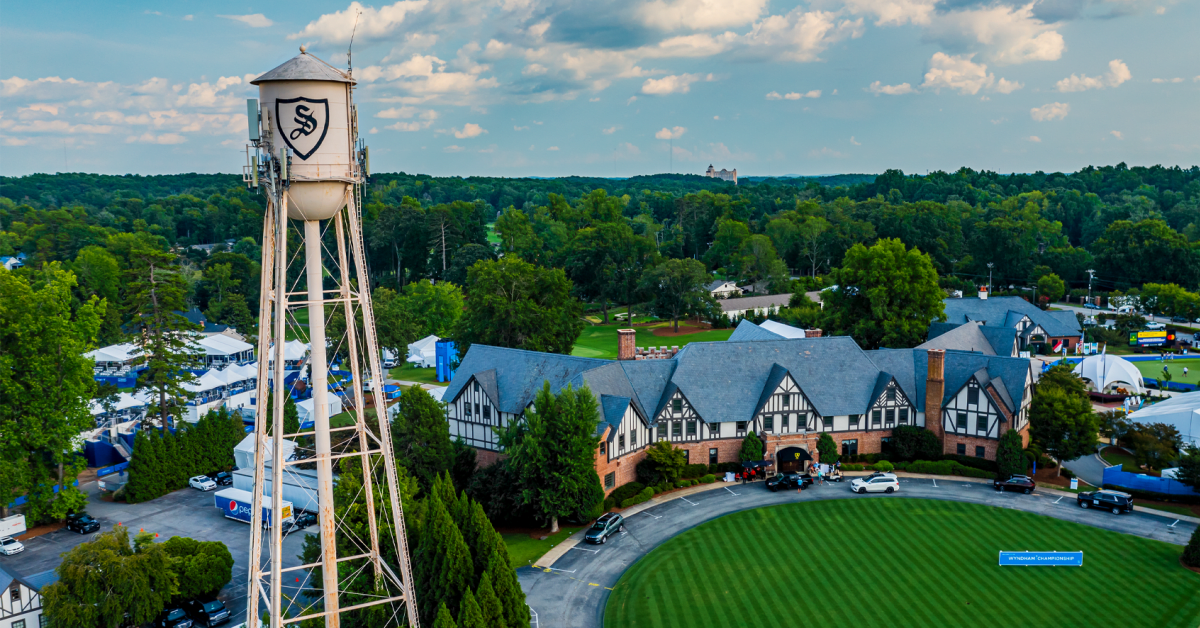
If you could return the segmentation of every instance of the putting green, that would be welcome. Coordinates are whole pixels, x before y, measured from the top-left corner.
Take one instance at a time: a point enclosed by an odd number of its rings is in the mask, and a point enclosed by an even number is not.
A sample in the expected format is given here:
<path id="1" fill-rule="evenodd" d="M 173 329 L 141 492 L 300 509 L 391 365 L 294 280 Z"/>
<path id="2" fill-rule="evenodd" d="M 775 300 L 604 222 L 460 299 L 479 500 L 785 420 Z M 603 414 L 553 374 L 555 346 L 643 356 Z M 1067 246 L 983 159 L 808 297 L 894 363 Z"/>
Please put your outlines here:
<path id="1" fill-rule="evenodd" d="M 864 498 L 793 503 L 740 512 L 710 521 L 667 541 L 629 568 L 611 592 L 604 615 L 604 628 L 652 627 L 705 628 L 800 626 L 977 627 L 1188 627 L 1200 626 L 1200 576 L 1179 566 L 1182 547 L 1024 512 L 953 501 Z M 1084 551 L 1083 567 L 998 567 L 1000 550 Z"/>

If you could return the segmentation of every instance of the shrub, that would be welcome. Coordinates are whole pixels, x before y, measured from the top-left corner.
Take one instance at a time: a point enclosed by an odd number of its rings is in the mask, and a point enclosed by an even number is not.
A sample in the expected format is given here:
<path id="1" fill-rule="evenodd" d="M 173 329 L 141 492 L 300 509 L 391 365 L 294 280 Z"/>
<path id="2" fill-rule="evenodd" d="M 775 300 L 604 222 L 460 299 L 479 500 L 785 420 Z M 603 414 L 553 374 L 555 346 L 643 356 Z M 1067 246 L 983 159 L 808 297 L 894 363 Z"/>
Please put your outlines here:
<path id="1" fill-rule="evenodd" d="M 643 484 L 635 481 L 620 486 L 613 490 L 605 500 L 604 508 L 607 510 L 620 504 L 625 500 L 642 492 L 645 487 Z"/>
<path id="2" fill-rule="evenodd" d="M 893 465 L 895 470 L 906 470 L 909 463 L 907 462 L 897 462 Z"/>
<path id="3" fill-rule="evenodd" d="M 694 478 L 702 476 L 708 473 L 708 465 L 702 464 L 689 464 L 685 466 L 682 477 L 687 478 Z"/>
<path id="4" fill-rule="evenodd" d="M 828 464 L 833 464 L 837 462 L 839 458 L 837 445 L 829 433 L 823 431 L 818 438 L 817 447 L 820 462 Z"/>
<path id="5" fill-rule="evenodd" d="M 862 471 L 866 470 L 866 466 L 858 464 L 842 464 L 842 471 Z"/>
<path id="6" fill-rule="evenodd" d="M 962 456 L 955 454 L 947 454 L 940 457 L 943 460 L 952 460 L 962 465 L 995 473 L 999 470 L 999 466 L 995 461 L 971 456 Z"/>
<path id="7" fill-rule="evenodd" d="M 1076 476 L 1070 470 L 1064 467 L 1061 471 L 1062 476 L 1068 479 L 1074 478 Z"/>
<path id="8" fill-rule="evenodd" d="M 645 502 L 652 498 L 655 493 L 653 489 L 649 487 L 647 487 L 632 497 L 623 500 L 619 505 L 623 508 L 627 508 L 631 506 Z"/>
<path id="9" fill-rule="evenodd" d="M 686 457 L 683 450 L 674 446 L 667 441 L 659 440 L 647 449 L 645 460 L 651 463 L 653 469 L 663 480 L 673 482 L 679 479 L 685 470 L 686 462 Z"/>
<path id="10" fill-rule="evenodd" d="M 648 459 L 644 459 L 636 464 L 636 481 L 646 486 L 653 486 L 659 484 L 662 480 L 662 478 L 653 462 Z"/>
<path id="11" fill-rule="evenodd" d="M 873 465 L 872 467 L 875 471 L 884 472 L 890 472 L 894 470 L 894 465 L 888 461 L 882 460 Z"/>
<path id="12" fill-rule="evenodd" d="M 716 480 L 716 476 L 712 474 L 707 474 L 709 475 L 705 475 L 698 479 L 698 483 L 707 484 L 714 483 Z"/>
<path id="13" fill-rule="evenodd" d="M 743 440 L 743 443 L 739 452 L 739 457 L 741 461 L 757 461 L 763 459 L 764 451 L 764 445 L 755 432 L 750 431 Z"/>
<path id="14" fill-rule="evenodd" d="M 1200 568 L 1200 526 L 1194 532 L 1182 555 L 1182 561 L 1188 566 Z"/>

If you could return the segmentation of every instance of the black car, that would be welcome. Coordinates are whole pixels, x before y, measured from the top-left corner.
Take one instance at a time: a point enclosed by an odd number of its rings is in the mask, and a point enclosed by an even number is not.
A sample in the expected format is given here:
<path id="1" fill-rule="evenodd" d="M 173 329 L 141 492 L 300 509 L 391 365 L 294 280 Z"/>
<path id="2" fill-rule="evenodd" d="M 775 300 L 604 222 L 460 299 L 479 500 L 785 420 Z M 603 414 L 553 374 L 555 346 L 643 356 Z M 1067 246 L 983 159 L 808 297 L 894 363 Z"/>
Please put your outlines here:
<path id="1" fill-rule="evenodd" d="M 196 626 L 211 627 L 230 621 L 230 613 L 222 601 L 216 600 L 192 600 L 185 603 L 186 612 L 194 621 Z"/>
<path id="2" fill-rule="evenodd" d="M 795 489 L 799 487 L 802 490 L 812 485 L 813 481 L 811 477 L 795 473 L 782 473 L 769 478 L 765 483 L 766 487 L 773 492 L 783 489 Z"/>
<path id="3" fill-rule="evenodd" d="M 232 477 L 228 472 L 221 471 L 207 474 L 209 478 L 213 480 L 218 486 L 231 486 L 233 483 Z"/>
<path id="4" fill-rule="evenodd" d="M 1116 516 L 1124 512 L 1133 512 L 1134 503 L 1132 495 L 1118 491 L 1105 489 L 1099 491 L 1078 493 L 1077 501 L 1081 508 L 1093 508 L 1109 510 Z"/>
<path id="5" fill-rule="evenodd" d="M 1032 478 L 1022 475 L 1013 475 L 1006 480 L 994 479 L 994 487 L 997 491 L 1012 490 L 1020 491 L 1026 494 L 1030 494 L 1036 487 L 1036 483 Z"/>
<path id="6" fill-rule="evenodd" d="M 294 516 L 293 522 L 286 524 L 282 531 L 284 535 L 304 529 L 311 525 L 317 523 L 318 519 L 316 515 L 305 511 L 299 511 Z"/>
<path id="7" fill-rule="evenodd" d="M 623 517 L 617 513 L 606 513 L 599 518 L 585 534 L 585 540 L 590 543 L 599 544 L 603 544 L 609 536 L 623 530 Z"/>
<path id="8" fill-rule="evenodd" d="M 1170 320 L 1174 323 L 1186 323 L 1190 322 L 1187 317 L 1179 316 L 1173 316 Z"/>
<path id="9" fill-rule="evenodd" d="M 168 607 L 156 618 L 152 624 L 153 628 L 192 628 L 194 622 L 181 607 Z"/>
<path id="10" fill-rule="evenodd" d="M 86 513 L 74 513 L 67 516 L 65 525 L 66 529 L 82 534 L 86 534 L 99 531 L 100 527 L 100 523 Z"/>

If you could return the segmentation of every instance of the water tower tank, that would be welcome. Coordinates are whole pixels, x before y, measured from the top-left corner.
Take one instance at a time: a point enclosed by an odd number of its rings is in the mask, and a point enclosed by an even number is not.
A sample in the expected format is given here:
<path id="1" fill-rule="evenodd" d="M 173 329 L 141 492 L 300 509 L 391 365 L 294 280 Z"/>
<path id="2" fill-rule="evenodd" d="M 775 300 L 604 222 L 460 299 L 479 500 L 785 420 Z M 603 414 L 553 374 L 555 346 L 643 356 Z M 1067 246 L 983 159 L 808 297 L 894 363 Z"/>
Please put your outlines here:
<path id="1" fill-rule="evenodd" d="M 250 82 L 259 86 L 263 128 L 277 156 L 281 147 L 290 149 L 291 157 L 288 218 L 310 221 L 330 219 L 345 203 L 346 192 L 354 180 L 353 159 L 352 114 L 350 104 L 350 89 L 354 82 L 348 74 L 309 54 L 301 47 L 301 54 Z"/>

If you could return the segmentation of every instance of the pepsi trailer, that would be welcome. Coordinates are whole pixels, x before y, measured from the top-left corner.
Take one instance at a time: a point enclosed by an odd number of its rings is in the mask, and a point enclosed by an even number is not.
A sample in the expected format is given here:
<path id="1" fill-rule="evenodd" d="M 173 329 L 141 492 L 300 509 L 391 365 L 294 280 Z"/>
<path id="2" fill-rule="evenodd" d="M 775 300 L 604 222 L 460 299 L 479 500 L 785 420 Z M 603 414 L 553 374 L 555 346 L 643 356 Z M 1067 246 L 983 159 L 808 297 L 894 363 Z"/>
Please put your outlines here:
<path id="1" fill-rule="evenodd" d="M 252 523 L 252 496 L 250 492 L 234 488 L 228 488 L 214 493 L 215 504 L 217 508 L 221 509 L 225 517 L 248 523 Z M 282 512 L 284 523 L 294 522 L 292 502 L 283 501 Z M 263 505 L 262 510 L 262 518 L 264 525 L 271 526 L 271 505 Z"/>

